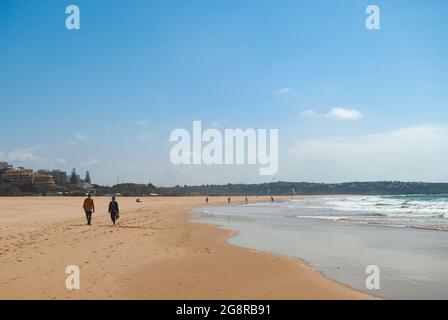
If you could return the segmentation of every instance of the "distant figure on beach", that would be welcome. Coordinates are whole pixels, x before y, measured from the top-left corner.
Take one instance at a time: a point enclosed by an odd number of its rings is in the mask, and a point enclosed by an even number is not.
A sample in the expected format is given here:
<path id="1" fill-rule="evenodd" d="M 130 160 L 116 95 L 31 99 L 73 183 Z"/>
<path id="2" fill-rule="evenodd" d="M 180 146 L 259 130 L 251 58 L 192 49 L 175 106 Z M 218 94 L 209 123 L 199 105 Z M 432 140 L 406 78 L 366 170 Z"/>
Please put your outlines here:
<path id="1" fill-rule="evenodd" d="M 87 197 L 84 201 L 83 206 L 86 216 L 87 221 L 87 225 L 91 225 L 91 221 L 92 215 L 95 211 L 94 202 L 92 198 L 90 193 L 88 193 Z"/>
<path id="2" fill-rule="evenodd" d="M 115 225 L 116 221 L 119 217 L 119 210 L 118 203 L 114 200 L 116 199 L 114 195 L 112 198 L 112 200 L 109 204 L 109 207 L 108 212 L 110 213 L 111 217 L 111 219 L 114 225 Z"/>
<path id="3" fill-rule="evenodd" d="M 271 195 L 271 202 L 274 202 L 274 199 Z"/>
<path id="4" fill-rule="evenodd" d="M 228 204 L 230 204 L 231 199 L 232 198 L 228 197 Z"/>
<path id="5" fill-rule="evenodd" d="M 208 204 L 209 200 L 207 196 L 206 199 L 206 204 Z"/>
<path id="6" fill-rule="evenodd" d="M 245 198 L 245 202 L 247 205 L 248 201 L 248 198 L 246 196 Z"/>

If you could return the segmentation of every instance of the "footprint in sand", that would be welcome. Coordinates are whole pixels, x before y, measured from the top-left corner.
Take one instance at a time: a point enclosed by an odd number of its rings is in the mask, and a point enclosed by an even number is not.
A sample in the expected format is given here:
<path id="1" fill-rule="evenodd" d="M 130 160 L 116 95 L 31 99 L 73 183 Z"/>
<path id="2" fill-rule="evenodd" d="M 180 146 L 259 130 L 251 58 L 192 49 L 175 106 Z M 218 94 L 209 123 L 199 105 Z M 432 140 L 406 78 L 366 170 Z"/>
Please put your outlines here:
<path id="1" fill-rule="evenodd" d="M 208 248 L 205 248 L 200 251 L 207 254 L 212 254 L 212 250 Z"/>

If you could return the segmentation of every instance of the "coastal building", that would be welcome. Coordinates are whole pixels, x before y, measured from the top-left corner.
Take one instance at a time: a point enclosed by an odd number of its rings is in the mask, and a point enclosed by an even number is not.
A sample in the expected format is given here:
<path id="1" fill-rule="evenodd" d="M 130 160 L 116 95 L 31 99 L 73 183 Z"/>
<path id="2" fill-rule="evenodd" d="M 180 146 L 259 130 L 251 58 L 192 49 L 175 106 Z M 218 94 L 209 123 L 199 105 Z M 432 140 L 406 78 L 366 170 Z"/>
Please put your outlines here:
<path id="1" fill-rule="evenodd" d="M 87 191 L 92 191 L 96 188 L 90 183 L 88 183 L 82 180 L 81 181 L 79 185 L 79 187 Z"/>
<path id="2" fill-rule="evenodd" d="M 44 188 L 51 188 L 56 187 L 56 183 L 51 175 L 39 173 L 34 173 L 32 169 L 26 169 L 22 167 L 14 168 L 10 167 L 1 174 L 1 181 L 4 183 L 9 183 L 21 186 L 26 185 L 33 185 Z"/>
<path id="3" fill-rule="evenodd" d="M 33 170 L 31 169 L 25 169 L 22 167 L 18 167 L 20 168 L 10 168 L 6 170 L 6 171 L 2 173 L 1 178 L 2 182 L 11 183 L 19 185 L 33 184 Z"/>
<path id="4" fill-rule="evenodd" d="M 31 169 L 26 169 L 22 167 L 15 168 L 5 162 L 0 162 L 0 183 L 7 184 L 12 184 L 18 186 L 24 186 L 31 185 L 40 189 L 53 189 L 59 187 L 64 187 L 66 183 L 70 183 L 70 179 L 65 171 L 57 170 L 42 169 L 35 172 Z M 95 188 L 94 185 L 83 180 L 75 173 L 72 177 L 76 182 L 75 186 L 93 193 Z"/>
<path id="5" fill-rule="evenodd" d="M 82 189 L 90 191 L 94 190 L 94 187 L 91 181 L 90 175 L 89 171 L 86 171 L 86 174 L 85 179 L 82 179 L 79 174 L 76 173 L 76 169 L 74 167 L 68 179 L 70 184 L 74 186 L 76 185 L 78 187 Z"/>
<path id="6" fill-rule="evenodd" d="M 68 179 L 67 173 L 65 171 L 57 170 L 38 170 L 37 173 L 43 175 L 51 176 L 53 179 L 56 185 L 60 186 L 64 186 L 66 183 Z"/>
<path id="7" fill-rule="evenodd" d="M 74 168 L 73 168 L 69 178 L 69 183 L 72 185 L 78 185 L 79 187 L 80 180 L 81 180 L 79 175 L 76 173 L 76 169 Z"/>
<path id="8" fill-rule="evenodd" d="M 51 175 L 47 175 L 36 173 L 32 175 L 34 176 L 33 177 L 32 184 L 35 186 L 43 188 L 52 188 L 56 187 L 56 184 Z"/>

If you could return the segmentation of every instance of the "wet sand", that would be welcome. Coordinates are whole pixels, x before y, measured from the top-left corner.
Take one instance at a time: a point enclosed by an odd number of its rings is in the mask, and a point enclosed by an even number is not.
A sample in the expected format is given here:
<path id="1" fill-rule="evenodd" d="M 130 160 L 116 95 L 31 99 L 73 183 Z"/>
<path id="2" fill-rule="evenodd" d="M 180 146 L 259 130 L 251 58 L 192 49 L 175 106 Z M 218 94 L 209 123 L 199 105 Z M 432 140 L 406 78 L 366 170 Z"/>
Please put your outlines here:
<path id="1" fill-rule="evenodd" d="M 191 223 L 191 214 L 186 209 L 204 205 L 204 197 L 155 198 L 142 198 L 142 203 L 135 202 L 135 198 L 118 198 L 122 212 L 118 225 L 113 227 L 106 211 L 109 198 L 95 198 L 96 211 L 92 226 L 86 226 L 82 208 L 83 198 L 37 197 L 20 198 L 0 198 L 0 299 L 368 299 L 372 297 L 327 279 L 298 259 L 263 253 L 231 245 L 224 241 L 233 233 L 208 224 Z M 67 265 L 79 265 L 81 289 L 77 290 L 67 290 L 64 284 L 67 276 L 65 272 Z M 210 205 L 226 205 L 227 198 L 210 197 Z M 252 202 L 261 199 L 249 198 Z M 233 197 L 234 201 L 244 199 Z"/>
<path id="2" fill-rule="evenodd" d="M 448 241 L 448 232 L 444 231 L 354 223 L 335 221 L 327 219 L 306 219 L 280 214 L 280 208 L 291 207 L 289 202 L 271 204 L 267 203 L 254 206 L 210 207 L 192 209 L 196 217 L 195 221 L 214 224 L 228 230 L 234 230 L 239 233 L 226 241 L 238 246 L 281 255 L 300 258 L 329 278 L 363 292 L 388 299 L 448 299 L 448 253 L 446 249 Z M 379 269 L 378 287 L 374 289 L 366 289 L 367 266 L 375 266 Z M 262 214 L 268 209 L 273 215 L 268 217 Z M 325 218 L 327 213 L 321 213 Z"/>

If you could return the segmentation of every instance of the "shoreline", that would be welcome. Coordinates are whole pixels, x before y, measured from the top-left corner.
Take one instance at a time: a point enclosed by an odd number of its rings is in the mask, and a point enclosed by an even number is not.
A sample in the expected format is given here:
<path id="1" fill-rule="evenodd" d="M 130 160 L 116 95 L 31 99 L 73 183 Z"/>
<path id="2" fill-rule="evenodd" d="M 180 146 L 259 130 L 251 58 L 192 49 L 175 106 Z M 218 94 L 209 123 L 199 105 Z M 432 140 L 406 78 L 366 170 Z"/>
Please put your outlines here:
<path id="1" fill-rule="evenodd" d="M 3 223 L 0 229 L 0 237 L 6 246 L 0 251 L 0 299 L 7 299 L 205 299 L 377 299 L 371 296 L 324 277 L 320 272 L 311 268 L 302 260 L 239 247 L 226 242 L 236 233 L 217 226 L 194 222 L 188 208 L 204 206 L 204 197 L 159 197 L 141 198 L 143 203 L 135 203 L 135 198 L 119 198 L 123 210 L 120 225 L 111 228 L 107 215 L 97 212 L 94 217 L 92 227 L 83 226 L 84 218 L 79 210 L 81 198 L 50 198 L 16 198 L 17 204 L 10 198 L 0 198 L 0 218 Z M 68 290 L 64 287 L 66 265 L 79 265 L 81 272 L 81 290 Z M 209 197 L 211 205 L 227 205 L 227 197 Z M 109 198 L 95 198 L 97 208 L 104 207 Z M 249 196 L 250 202 L 261 200 Z M 34 213 L 28 211 L 33 207 Z M 24 217 L 18 218 L 21 213 Z"/>
<path id="2" fill-rule="evenodd" d="M 242 246 L 238 244 L 229 242 L 233 239 L 236 238 L 240 235 L 240 231 L 224 226 L 220 224 L 206 221 L 201 222 L 201 217 L 194 217 L 194 210 L 197 209 L 206 208 L 208 205 L 203 205 L 188 209 L 191 215 L 190 223 L 197 223 L 207 225 L 223 230 L 228 231 L 229 235 L 223 240 L 227 245 L 236 248 L 240 248 L 261 254 L 277 256 L 288 259 L 292 259 L 299 262 L 301 267 L 307 268 L 313 272 L 317 273 L 325 279 L 344 287 L 347 289 L 352 290 L 363 295 L 367 295 L 369 299 L 375 299 L 384 300 L 385 298 L 378 295 L 370 294 L 361 291 L 335 279 L 326 276 L 324 272 L 314 267 L 304 258 L 291 255 L 286 255 L 265 250 L 255 249 L 256 248 Z M 307 198 L 312 197 L 316 198 L 325 197 L 337 197 L 340 195 L 322 195 L 324 196 L 316 195 L 305 195 L 297 197 L 305 197 Z M 278 200 L 274 201 L 286 202 L 291 199 L 290 196 L 277 196 Z M 250 203 L 255 203 L 270 202 L 270 200 L 257 200 Z M 213 205 L 213 207 L 219 207 L 226 206 L 228 203 L 221 203 L 223 204 Z M 244 201 L 239 201 L 237 202 L 230 205 L 239 205 L 244 204 Z"/>
<path id="3" fill-rule="evenodd" d="M 447 232 L 425 228 L 393 227 L 387 219 L 393 220 L 396 214 L 400 217 L 396 224 L 406 225 L 410 217 L 424 217 L 419 220 L 411 220 L 414 224 L 427 222 L 423 219 L 436 211 L 438 218 L 440 209 L 446 207 L 446 201 L 410 202 L 404 209 L 400 207 L 397 214 L 396 206 L 400 206 L 400 201 L 372 197 L 359 199 L 355 197 L 332 199 L 324 198 L 315 199 L 304 198 L 286 202 L 245 204 L 226 207 L 217 206 L 199 208 L 193 211 L 198 221 L 215 225 L 225 229 L 238 230 L 238 236 L 226 239 L 228 243 L 245 248 L 301 259 L 327 278 L 359 291 L 384 299 L 446 299 L 448 295 L 448 254 L 446 250 Z M 372 267 L 377 269 L 377 287 L 371 291 L 366 287 L 366 280 Z M 350 209 L 366 203 L 364 212 L 351 214 Z M 446 224 L 446 220 L 428 219 L 428 225 Z M 373 224 L 364 222 L 363 220 L 382 219 L 380 223 Z M 402 211 L 413 209 L 412 214 L 400 215 Z M 391 203 L 390 207 L 383 208 L 383 203 Z M 375 214 L 369 215 L 370 207 Z M 382 211 L 380 218 L 376 211 Z M 343 219 L 331 219 L 335 217 Z"/>

